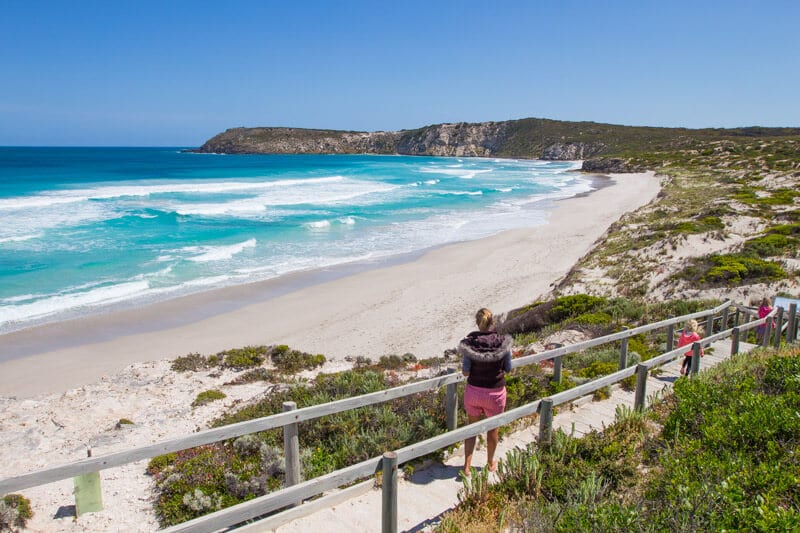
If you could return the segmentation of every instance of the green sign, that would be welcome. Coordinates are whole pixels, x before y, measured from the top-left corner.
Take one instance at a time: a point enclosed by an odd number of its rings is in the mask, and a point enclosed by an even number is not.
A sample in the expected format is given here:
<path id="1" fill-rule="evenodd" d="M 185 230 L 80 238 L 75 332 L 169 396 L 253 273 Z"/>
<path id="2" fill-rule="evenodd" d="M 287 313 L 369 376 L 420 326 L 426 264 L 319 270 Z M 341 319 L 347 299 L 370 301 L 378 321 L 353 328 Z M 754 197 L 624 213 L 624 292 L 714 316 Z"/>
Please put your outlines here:
<path id="1" fill-rule="evenodd" d="M 93 472 L 73 478 L 76 507 L 76 517 L 88 512 L 97 512 L 103 510 L 101 488 L 99 472 Z"/>

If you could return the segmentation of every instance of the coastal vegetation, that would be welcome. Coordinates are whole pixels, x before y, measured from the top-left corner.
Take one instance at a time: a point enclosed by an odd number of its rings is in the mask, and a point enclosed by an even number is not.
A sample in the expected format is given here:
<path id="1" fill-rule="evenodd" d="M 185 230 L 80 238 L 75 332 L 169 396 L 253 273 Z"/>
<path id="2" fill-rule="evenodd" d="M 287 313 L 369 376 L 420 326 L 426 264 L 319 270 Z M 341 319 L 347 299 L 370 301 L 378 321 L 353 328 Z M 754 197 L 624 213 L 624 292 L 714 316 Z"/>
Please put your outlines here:
<path id="1" fill-rule="evenodd" d="M 280 488 L 284 481 L 281 430 L 271 430 L 249 436 L 156 457 L 151 461 L 148 471 L 153 477 L 157 495 L 156 508 L 160 523 L 166 527 Z M 444 390 L 397 399 L 381 404 L 327 416 L 302 423 L 299 433 L 303 476 L 310 479 L 379 455 L 387 449 L 396 449 L 445 432 Z M 272 346 L 255 349 L 266 356 L 258 367 L 231 368 L 242 377 L 228 381 L 223 388 L 251 382 L 250 374 L 267 383 L 269 393 L 246 405 L 236 405 L 212 421 L 209 426 L 217 427 L 280 413 L 284 402 L 295 402 L 299 408 L 379 391 L 428 376 L 458 362 L 442 358 L 420 361 L 412 354 L 382 356 L 377 362 L 366 360 L 354 361 L 353 369 L 334 373 L 320 372 L 310 378 L 302 378 L 299 373 L 315 365 L 316 357 L 304 358 L 308 365 L 295 368 L 293 372 L 276 370 L 286 355 L 295 352 L 287 346 Z M 589 336 L 601 335 L 649 322 L 710 307 L 715 301 L 687 301 L 651 304 L 622 298 L 608 298 L 581 294 L 567 296 L 527 306 L 526 313 L 548 310 L 541 325 L 515 335 L 515 346 L 523 348 L 528 344 L 545 340 L 552 333 L 567 330 L 578 330 Z M 507 377 L 508 408 L 514 408 L 617 370 L 619 346 L 594 348 L 565 357 L 562 382 L 552 382 L 550 369 L 535 365 L 521 367 Z M 666 340 L 663 334 L 633 336 L 629 341 L 628 365 L 650 358 L 665 346 Z M 186 372 L 215 371 L 208 361 L 224 361 L 225 357 L 190 354 L 173 361 L 173 368 Z M 529 418 L 501 428 L 501 435 L 532 422 Z M 458 424 L 467 423 L 462 412 Z"/>
<path id="2" fill-rule="evenodd" d="M 757 138 L 743 133 L 723 140 L 697 138 L 689 145 L 666 150 L 638 151 L 631 148 L 612 154 L 615 159 L 622 158 L 628 167 L 655 170 L 662 179 L 662 191 L 651 204 L 625 216 L 612 226 L 594 249 L 577 263 L 569 274 L 558 285 L 556 293 L 586 292 L 607 296 L 622 295 L 635 298 L 672 299 L 687 297 L 718 297 L 725 294 L 755 299 L 780 293 L 798 294 L 798 257 L 800 253 L 798 196 L 800 188 L 800 137 L 779 135 Z"/>
<path id="3" fill-rule="evenodd" d="M 620 407 L 615 424 L 578 439 L 559 431 L 548 448 L 533 445 L 512 451 L 501 461 L 496 483 L 488 484 L 488 471 L 477 472 L 462 488 L 459 507 L 445 516 L 437 531 L 465 532 L 494 530 L 561 531 L 790 531 L 800 529 L 800 469 L 794 454 L 800 445 L 800 425 L 796 416 L 800 407 L 800 348 L 791 345 L 780 350 L 756 350 L 720 364 L 691 380 L 676 381 L 673 393 L 665 397 L 645 414 Z"/>

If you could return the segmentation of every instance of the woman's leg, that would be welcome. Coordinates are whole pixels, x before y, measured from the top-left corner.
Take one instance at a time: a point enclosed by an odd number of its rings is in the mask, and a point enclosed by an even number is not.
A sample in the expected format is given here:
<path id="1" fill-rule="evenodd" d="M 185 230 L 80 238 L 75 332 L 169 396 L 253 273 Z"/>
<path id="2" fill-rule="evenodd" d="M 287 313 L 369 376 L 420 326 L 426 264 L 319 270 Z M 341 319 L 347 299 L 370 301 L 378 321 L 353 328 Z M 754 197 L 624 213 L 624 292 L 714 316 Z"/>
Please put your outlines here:
<path id="1" fill-rule="evenodd" d="M 487 432 L 487 467 L 489 471 L 494 472 L 497 468 L 497 463 L 494 457 L 496 448 L 499 441 L 499 428 L 495 428 Z"/>
<path id="2" fill-rule="evenodd" d="M 471 437 L 465 440 L 465 451 L 464 474 L 468 477 L 470 474 L 471 463 L 476 441 L 476 437 Z M 468 415 L 468 423 L 471 424 L 478 421 L 480 419 L 480 415 L 476 416 Z"/>

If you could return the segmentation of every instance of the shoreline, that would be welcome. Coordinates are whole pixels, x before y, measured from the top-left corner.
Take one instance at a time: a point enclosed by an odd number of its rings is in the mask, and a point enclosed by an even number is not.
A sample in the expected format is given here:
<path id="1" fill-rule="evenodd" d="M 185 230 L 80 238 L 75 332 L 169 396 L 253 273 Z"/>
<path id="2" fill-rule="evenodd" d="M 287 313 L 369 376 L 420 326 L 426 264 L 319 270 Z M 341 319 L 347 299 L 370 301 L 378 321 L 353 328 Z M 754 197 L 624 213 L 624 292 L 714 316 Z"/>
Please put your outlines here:
<path id="1" fill-rule="evenodd" d="M 12 357 L 0 362 L 0 397 L 27 397 L 64 391 L 92 383 L 131 364 L 173 358 L 195 352 L 206 354 L 248 345 L 282 344 L 313 353 L 322 353 L 331 361 L 350 356 L 379 357 L 386 354 L 411 352 L 420 358 L 439 356 L 471 328 L 474 310 L 485 306 L 500 314 L 526 304 L 541 296 L 582 257 L 617 218 L 653 200 L 661 187 L 653 172 L 642 174 L 611 174 L 607 184 L 591 192 L 556 201 L 545 225 L 512 230 L 484 239 L 450 244 L 372 264 L 364 263 L 297 273 L 266 281 L 215 290 L 136 308 L 34 327 L 1 335 L 5 353 Z"/>

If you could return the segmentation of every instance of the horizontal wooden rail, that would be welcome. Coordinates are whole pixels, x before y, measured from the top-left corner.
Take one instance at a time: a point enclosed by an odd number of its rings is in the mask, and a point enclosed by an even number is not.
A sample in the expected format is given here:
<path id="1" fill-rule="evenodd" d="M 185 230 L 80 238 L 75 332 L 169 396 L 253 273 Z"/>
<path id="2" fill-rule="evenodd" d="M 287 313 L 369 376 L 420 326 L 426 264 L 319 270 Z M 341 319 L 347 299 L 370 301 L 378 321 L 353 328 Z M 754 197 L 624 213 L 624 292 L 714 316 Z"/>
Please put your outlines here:
<path id="1" fill-rule="evenodd" d="M 367 406 L 418 393 L 437 389 L 450 383 L 455 383 L 466 379 L 460 373 L 441 376 L 377 392 L 317 405 L 212 429 L 146 446 L 91 458 L 18 476 L 0 480 L 0 495 L 80 475 L 118 466 L 168 453 L 182 450 L 248 434 L 282 427 L 288 424 L 301 422 L 349 410 Z"/>

